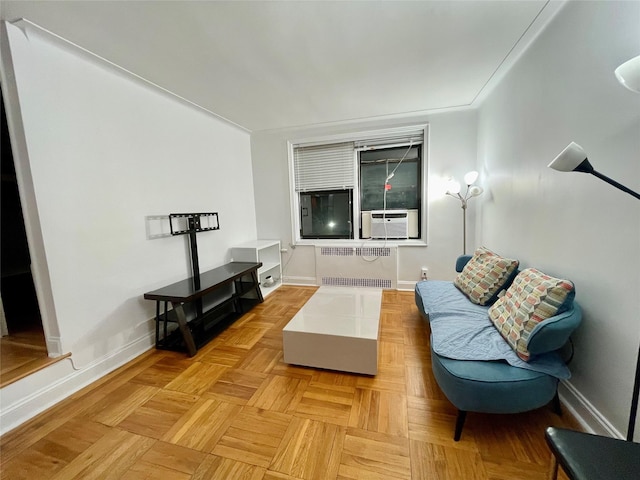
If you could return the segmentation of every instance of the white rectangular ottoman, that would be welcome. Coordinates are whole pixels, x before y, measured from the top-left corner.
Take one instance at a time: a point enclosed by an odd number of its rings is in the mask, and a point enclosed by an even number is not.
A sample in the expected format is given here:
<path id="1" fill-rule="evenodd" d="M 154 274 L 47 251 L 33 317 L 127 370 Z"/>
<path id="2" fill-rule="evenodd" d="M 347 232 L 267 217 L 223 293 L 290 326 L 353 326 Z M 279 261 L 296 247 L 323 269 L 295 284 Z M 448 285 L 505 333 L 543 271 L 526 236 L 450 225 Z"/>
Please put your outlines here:
<path id="1" fill-rule="evenodd" d="M 377 366 L 380 314 L 382 293 L 382 289 L 341 287 L 323 287 L 319 288 L 303 307 L 283 329 L 284 362 L 292 364 L 371 375 L 377 374 Z"/>

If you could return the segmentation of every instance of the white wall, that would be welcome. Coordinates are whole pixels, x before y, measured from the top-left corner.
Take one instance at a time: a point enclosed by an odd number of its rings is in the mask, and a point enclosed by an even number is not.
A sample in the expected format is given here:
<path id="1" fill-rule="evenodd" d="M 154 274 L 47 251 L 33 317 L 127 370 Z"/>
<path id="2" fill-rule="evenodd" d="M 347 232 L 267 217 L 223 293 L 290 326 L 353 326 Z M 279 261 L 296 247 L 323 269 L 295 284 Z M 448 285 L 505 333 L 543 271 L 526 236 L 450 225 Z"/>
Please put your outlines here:
<path id="1" fill-rule="evenodd" d="M 640 192 L 640 96 L 618 85 L 613 73 L 617 66 L 640 53 L 640 2 L 568 2 L 480 108 L 478 129 L 478 161 L 486 179 L 487 195 L 481 197 L 478 230 L 482 243 L 505 255 L 519 258 L 524 267 L 534 266 L 550 274 L 569 278 L 575 282 L 578 301 L 584 309 L 583 322 L 574 337 L 576 353 L 571 368 L 573 376 L 561 394 L 590 429 L 622 437 L 626 432 L 636 357 L 640 340 L 640 264 L 637 253 L 640 242 L 640 202 L 588 174 L 558 172 L 545 167 L 571 140 L 583 145 L 595 169 Z"/>
<path id="2" fill-rule="evenodd" d="M 460 202 L 437 192 L 437 182 L 450 176 L 461 179 L 466 172 L 474 168 L 476 160 L 476 112 L 471 110 L 418 117 L 408 117 L 385 121 L 366 122 L 337 126 L 271 131 L 253 132 L 251 140 L 258 237 L 270 239 L 280 239 L 283 246 L 289 249 L 283 256 L 284 282 L 315 284 L 315 251 L 313 246 L 298 245 L 294 250 L 288 247 L 292 240 L 290 192 L 287 149 L 287 141 L 409 125 L 429 124 L 428 154 L 430 182 L 428 206 L 428 246 L 402 247 L 399 252 L 399 284 L 409 289 L 420 277 L 420 267 L 428 266 L 430 279 L 451 279 L 455 274 L 454 266 L 455 260 L 462 252 L 462 212 Z M 473 238 L 474 230 L 474 201 L 469 206 L 467 251 L 472 251 L 476 244 Z"/>
<path id="3" fill-rule="evenodd" d="M 38 211 L 28 211 L 27 216 L 38 219 L 48 271 L 44 276 L 53 299 L 49 317 L 56 323 L 49 329 L 58 331 L 62 353 L 71 352 L 73 367 L 61 376 L 91 370 L 91 376 L 99 377 L 120 363 L 112 358 L 123 351 L 129 359 L 152 346 L 154 303 L 143 299 L 143 293 L 188 276 L 190 268 L 186 236 L 148 240 L 145 217 L 176 212 L 218 211 L 221 230 L 198 234 L 201 271 L 229 262 L 230 246 L 256 238 L 255 217 L 249 134 L 134 78 L 84 52 L 30 28 L 26 33 L 9 24 L 7 28 L 13 66 L 3 54 L 3 78 L 12 80 L 6 90 L 18 96 L 7 100 L 13 107 L 14 125 L 23 124 L 23 146 L 18 145 L 17 163 L 31 185 L 21 185 L 33 194 Z M 19 382 L 2 390 L 3 429 L 9 428 L 20 416 L 34 413 L 11 414 L 12 409 L 25 412 L 24 399 L 30 395 L 36 397 L 64 378 L 46 378 L 33 384 Z"/>

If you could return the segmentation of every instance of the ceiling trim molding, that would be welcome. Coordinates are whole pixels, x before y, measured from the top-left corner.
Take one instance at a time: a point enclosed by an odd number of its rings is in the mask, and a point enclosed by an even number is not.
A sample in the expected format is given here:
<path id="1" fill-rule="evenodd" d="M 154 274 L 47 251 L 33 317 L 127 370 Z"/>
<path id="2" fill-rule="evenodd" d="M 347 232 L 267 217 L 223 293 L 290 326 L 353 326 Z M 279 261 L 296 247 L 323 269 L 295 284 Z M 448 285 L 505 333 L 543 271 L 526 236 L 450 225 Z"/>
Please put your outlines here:
<path id="1" fill-rule="evenodd" d="M 569 0 L 548 0 L 526 29 L 518 39 L 492 74 L 487 81 L 481 88 L 472 101 L 470 106 L 479 107 L 508 73 L 556 15 L 567 4 Z"/>
<path id="2" fill-rule="evenodd" d="M 317 129 L 322 128 L 362 126 L 373 123 L 378 123 L 388 121 L 404 120 L 408 123 L 416 122 L 419 123 L 425 123 L 425 118 L 433 115 L 465 111 L 477 109 L 471 103 L 466 105 L 450 106 L 431 109 L 396 113 L 334 121 L 278 127 L 267 129 L 257 129 L 252 131 L 252 133 L 267 133 L 271 134 Z"/>
<path id="3" fill-rule="evenodd" d="M 97 61 L 118 73 L 124 75 L 134 81 L 154 89 L 171 98 L 176 100 L 185 105 L 196 109 L 242 131 L 251 134 L 250 130 L 204 107 L 177 94 L 93 52 L 25 18 L 21 18 L 11 21 L 5 21 L 5 24 L 13 26 L 21 30 L 27 39 L 31 35 L 38 35 L 60 47 L 78 53 L 82 56 L 90 61 Z"/>

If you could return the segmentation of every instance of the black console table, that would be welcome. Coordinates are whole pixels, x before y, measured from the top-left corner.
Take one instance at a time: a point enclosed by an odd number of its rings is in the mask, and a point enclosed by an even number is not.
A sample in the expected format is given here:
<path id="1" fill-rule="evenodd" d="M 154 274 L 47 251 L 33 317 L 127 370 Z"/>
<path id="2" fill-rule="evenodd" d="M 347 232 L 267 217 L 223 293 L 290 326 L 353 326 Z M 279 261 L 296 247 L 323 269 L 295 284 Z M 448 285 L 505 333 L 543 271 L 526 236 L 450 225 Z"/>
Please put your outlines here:
<path id="1" fill-rule="evenodd" d="M 156 348 L 161 349 L 187 352 L 190 356 L 194 356 L 199 348 L 208 342 L 219 332 L 257 304 L 263 301 L 256 270 L 261 267 L 262 263 L 232 262 L 199 275 L 199 281 L 195 282 L 193 277 L 144 294 L 145 299 L 156 301 Z M 168 303 L 172 305 L 173 309 L 168 309 Z"/>

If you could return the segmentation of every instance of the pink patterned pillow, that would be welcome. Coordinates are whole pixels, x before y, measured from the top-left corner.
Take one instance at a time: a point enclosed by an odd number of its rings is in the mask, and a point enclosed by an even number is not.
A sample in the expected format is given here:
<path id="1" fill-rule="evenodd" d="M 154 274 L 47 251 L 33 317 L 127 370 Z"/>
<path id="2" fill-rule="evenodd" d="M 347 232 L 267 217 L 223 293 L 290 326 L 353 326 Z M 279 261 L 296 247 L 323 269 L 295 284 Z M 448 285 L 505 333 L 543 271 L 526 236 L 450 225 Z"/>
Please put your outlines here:
<path id="1" fill-rule="evenodd" d="M 575 295 L 573 283 L 567 280 L 559 279 L 547 275 L 533 268 L 529 268 L 518 274 L 504 296 L 497 300 L 493 306 L 488 311 L 490 319 L 501 334 L 521 359 L 529 362 L 530 356 L 527 346 L 531 333 L 539 323 L 565 310 L 568 304 L 573 301 Z"/>
<path id="2" fill-rule="evenodd" d="M 484 247 L 480 247 L 475 252 L 473 256 L 465 266 L 461 272 L 454 281 L 454 285 L 468 297 L 471 302 L 481 305 L 487 305 L 492 303 L 496 299 L 498 294 L 508 283 L 515 273 L 519 264 L 518 260 L 503 258 Z"/>

